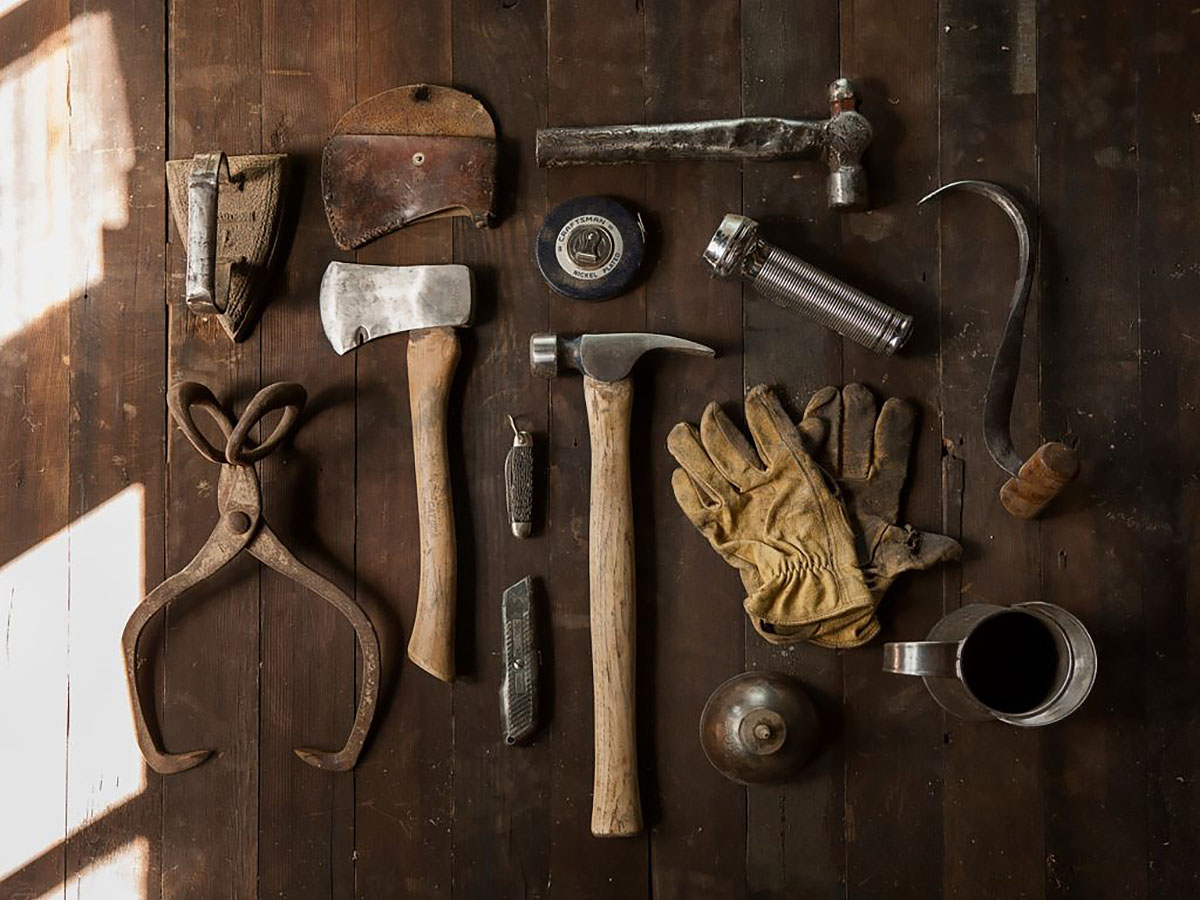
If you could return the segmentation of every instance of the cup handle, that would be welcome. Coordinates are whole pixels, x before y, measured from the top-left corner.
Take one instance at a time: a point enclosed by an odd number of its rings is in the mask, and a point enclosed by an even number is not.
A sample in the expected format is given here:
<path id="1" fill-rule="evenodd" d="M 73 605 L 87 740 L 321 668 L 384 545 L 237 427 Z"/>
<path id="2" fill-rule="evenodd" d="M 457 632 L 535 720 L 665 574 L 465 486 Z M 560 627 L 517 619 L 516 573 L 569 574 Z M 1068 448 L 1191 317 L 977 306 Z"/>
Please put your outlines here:
<path id="1" fill-rule="evenodd" d="M 883 646 L 884 654 L 883 671 L 892 673 L 918 676 L 939 677 L 957 677 L 957 662 L 960 642 L 919 641 L 887 643 Z"/>

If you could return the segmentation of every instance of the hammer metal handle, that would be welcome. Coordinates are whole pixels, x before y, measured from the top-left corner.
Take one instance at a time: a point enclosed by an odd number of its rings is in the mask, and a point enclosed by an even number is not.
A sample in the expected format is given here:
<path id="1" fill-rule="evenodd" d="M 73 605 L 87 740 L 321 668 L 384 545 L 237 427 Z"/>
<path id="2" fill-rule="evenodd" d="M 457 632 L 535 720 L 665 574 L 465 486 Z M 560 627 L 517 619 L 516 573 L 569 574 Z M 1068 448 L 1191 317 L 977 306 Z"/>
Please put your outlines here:
<path id="1" fill-rule="evenodd" d="M 824 121 L 796 120 L 767 117 L 653 125 L 619 125 L 592 127 L 539 129 L 536 136 L 536 155 L 539 166 L 558 167 L 579 164 L 615 164 L 629 162 L 651 162 L 673 159 L 770 160 L 819 155 L 826 143 Z"/>
<path id="2" fill-rule="evenodd" d="M 410 332 L 407 359 L 420 539 L 420 581 L 416 613 L 407 654 L 416 665 L 445 682 L 455 678 L 454 654 L 456 590 L 456 542 L 446 437 L 447 401 L 461 349 L 454 328 L 439 327 Z"/>
<path id="3" fill-rule="evenodd" d="M 638 834 L 642 828 L 636 753 L 635 720 L 635 566 L 629 450 L 629 433 L 633 388 L 630 378 L 608 383 L 587 376 L 583 377 L 591 446 L 589 549 L 590 617 L 594 700 L 595 762 L 591 831 L 596 836 L 620 836 Z"/>

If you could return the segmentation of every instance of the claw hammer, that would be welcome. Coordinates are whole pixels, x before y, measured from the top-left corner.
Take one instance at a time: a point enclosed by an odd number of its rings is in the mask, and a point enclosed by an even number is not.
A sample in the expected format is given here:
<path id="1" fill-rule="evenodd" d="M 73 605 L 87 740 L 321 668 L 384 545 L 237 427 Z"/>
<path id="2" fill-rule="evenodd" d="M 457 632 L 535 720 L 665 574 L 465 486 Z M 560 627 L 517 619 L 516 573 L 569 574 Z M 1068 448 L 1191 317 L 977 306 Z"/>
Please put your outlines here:
<path id="1" fill-rule="evenodd" d="M 589 528 L 589 580 L 595 740 L 595 760 L 591 829 L 594 836 L 628 836 L 642 831 L 635 738 L 635 562 L 629 448 L 629 430 L 633 396 L 632 367 L 646 351 L 661 349 L 713 357 L 716 352 L 707 346 L 672 336 L 649 333 L 611 333 L 564 338 L 554 334 L 533 334 L 530 343 L 531 368 L 536 375 L 555 376 L 562 364 L 583 373 L 591 452 Z"/>

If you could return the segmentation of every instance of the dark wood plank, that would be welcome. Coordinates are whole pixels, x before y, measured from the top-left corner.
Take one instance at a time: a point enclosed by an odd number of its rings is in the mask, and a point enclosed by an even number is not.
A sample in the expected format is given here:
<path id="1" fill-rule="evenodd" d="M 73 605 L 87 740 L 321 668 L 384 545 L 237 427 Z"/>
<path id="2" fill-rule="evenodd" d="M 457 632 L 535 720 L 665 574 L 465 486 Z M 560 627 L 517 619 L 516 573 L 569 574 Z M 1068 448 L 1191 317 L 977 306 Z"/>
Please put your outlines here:
<path id="1" fill-rule="evenodd" d="M 265 516 L 287 546 L 306 564 L 352 592 L 354 551 L 354 358 L 335 356 L 321 328 L 318 301 L 320 279 L 334 248 L 320 201 L 320 153 L 330 130 L 354 96 L 354 3 L 342 0 L 301 5 L 279 2 L 263 3 L 262 127 L 265 151 L 289 153 L 288 224 L 294 223 L 286 279 L 280 279 L 261 323 L 263 383 L 295 379 L 307 388 L 309 403 L 293 441 L 261 463 Z M 355 709 L 355 639 L 350 624 L 328 604 L 281 575 L 265 569 L 262 577 L 259 891 L 262 896 L 345 897 L 353 896 L 353 773 L 324 773 L 305 764 L 291 752 L 295 746 L 341 747 L 350 729 Z"/>
<path id="2" fill-rule="evenodd" d="M 259 782 L 259 565 L 243 556 L 168 611 L 163 657 L 166 698 L 161 732 L 167 749 L 216 748 L 219 752 L 200 767 L 163 779 L 163 897 L 199 896 L 249 898 L 257 895 Z M 168 13 L 169 158 L 189 158 L 195 153 L 219 148 L 230 154 L 259 152 L 261 145 L 261 24 L 258 6 L 239 7 L 235 17 L 215 16 L 205 7 L 176 2 Z M 224 404 L 240 409 L 260 384 L 260 329 L 242 344 L 232 345 L 215 320 L 197 318 L 185 308 L 183 282 L 185 259 L 177 230 L 171 224 L 166 297 L 169 307 L 167 384 L 193 379 L 207 384 Z M 176 571 L 190 560 L 210 533 L 216 518 L 217 467 L 200 457 L 172 423 L 168 428 L 167 571 Z"/>
<path id="3" fill-rule="evenodd" d="M 359 600 L 371 608 L 381 640 L 385 686 L 378 708 L 376 732 L 355 774 L 356 807 L 355 828 L 357 896 L 373 897 L 401 891 L 416 897 L 449 897 L 452 883 L 453 757 L 453 690 L 408 662 L 405 650 L 413 621 L 419 572 L 418 529 L 406 365 L 406 339 L 398 336 L 371 343 L 355 351 L 356 381 L 356 566 Z M 451 4 L 432 0 L 402 5 L 360 0 L 356 13 L 357 59 L 356 102 L 380 91 L 417 82 L 451 84 Z M 418 224 L 368 245 L 356 254 L 358 262 L 387 265 L 408 265 L 451 262 L 453 250 L 452 223 L 442 220 Z M 461 456 L 452 456 L 452 467 L 461 466 Z"/>
<path id="4" fill-rule="evenodd" d="M 455 4 L 453 40 L 455 85 L 480 98 L 495 116 L 500 139 L 499 218 L 496 227 L 478 232 L 465 218 L 455 223 L 456 260 L 471 266 L 477 285 L 475 326 L 463 333 L 464 352 L 455 403 L 457 423 L 453 439 L 462 473 L 454 484 L 460 555 L 459 663 L 462 675 L 455 688 L 453 886 L 455 897 L 547 897 L 550 893 L 550 788 L 553 759 L 549 728 L 555 712 L 548 668 L 554 658 L 544 586 L 548 570 L 548 543 L 542 514 L 534 537 L 519 541 L 508 530 L 502 469 L 513 435 L 505 417 L 510 414 L 535 437 L 538 504 L 544 504 L 548 384 L 530 373 L 527 347 L 530 334 L 546 329 L 549 299 L 529 255 L 545 209 L 545 179 L 534 158 L 534 130 L 545 121 L 546 11 L 544 4 L 462 0 Z M 527 575 L 535 576 L 539 634 L 543 647 L 541 726 L 528 745 L 507 747 L 501 734 L 497 697 L 503 672 L 500 601 L 503 590 Z"/>
<path id="5" fill-rule="evenodd" d="M 0 605 L 6 623 L 4 653 L 0 660 L 0 701 L 20 730 L 0 742 L 0 763 L 22 777 L 10 780 L 3 803 L 6 809 L 28 811 L 26 816 L 0 815 L 0 895 L 66 896 L 65 886 L 58 886 L 68 861 L 65 847 L 68 788 L 67 748 L 69 645 L 69 546 L 65 530 L 70 514 L 69 453 L 69 403 L 70 303 L 75 297 L 77 268 L 63 274 L 47 268 L 78 201 L 70 193 L 69 105 L 66 92 L 68 3 L 34 0 L 0 18 L 0 55 L 4 80 L 0 120 L 10 140 L 0 171 L 0 189 L 12 201 L 5 214 L 0 331 L 0 444 L 5 475 L 0 479 Z M 50 212 L 35 185 L 56 185 L 46 191 L 59 215 Z M 21 231 L 22 222 L 39 222 L 42 228 L 26 238 Z"/>
<path id="6" fill-rule="evenodd" d="M 1194 606 L 1197 565 L 1197 500 L 1195 462 L 1200 445 L 1195 406 L 1199 394 L 1196 319 L 1197 273 L 1194 262 L 1197 233 L 1198 166 L 1195 117 L 1175 114 L 1180 96 L 1195 96 L 1200 72 L 1194 64 L 1200 17 L 1174 3 L 1145 4 L 1138 53 L 1139 272 L 1141 369 L 1140 397 L 1143 480 L 1139 505 L 1142 560 L 1141 589 L 1146 631 L 1145 690 L 1147 800 L 1148 897 L 1195 895 L 1200 879 L 1200 795 L 1195 770 L 1200 728 L 1196 651 L 1200 638 L 1187 610 Z"/>
<path id="7" fill-rule="evenodd" d="M 844 897 L 844 753 L 841 741 L 842 655 L 805 644 L 782 649 L 766 643 L 747 622 L 743 628 L 746 668 L 785 672 L 800 680 L 818 708 L 826 738 L 825 748 L 794 784 L 756 787 L 747 791 L 747 890 L 757 898 Z M 840 74 L 837 8 L 823 2 L 772 2 L 743 3 L 742 102 L 744 115 L 827 116 L 829 83 Z M 748 286 L 743 289 L 744 389 L 764 382 L 773 386 L 798 418 L 814 389 L 841 381 L 841 341 L 834 333 L 758 297 Z M 766 239 L 821 266 L 838 253 L 840 217 L 827 208 L 825 167 L 813 161 L 746 165 L 743 177 L 744 213 L 760 222 Z M 724 577 L 730 596 L 744 596 L 738 578 L 731 572 Z M 738 289 L 729 284 L 723 291 L 735 297 Z M 805 53 L 794 51 L 803 42 Z"/>
<path id="8" fill-rule="evenodd" d="M 879 396 L 899 396 L 918 402 L 921 411 L 902 520 L 922 529 L 934 529 L 941 523 L 940 456 L 937 392 L 938 370 L 936 218 L 916 210 L 915 201 L 936 183 L 938 170 L 936 64 L 938 23 L 936 9 L 916 2 L 904 6 L 868 0 L 841 4 L 842 72 L 857 79 L 875 131 L 868 162 L 874 212 L 843 216 L 842 277 L 916 317 L 913 337 L 898 357 L 889 359 L 847 342 L 844 348 L 843 381 L 867 383 Z M 869 646 L 844 654 L 846 775 L 847 892 L 849 897 L 926 898 L 938 896 L 942 887 L 941 756 L 943 741 L 942 715 L 918 679 L 887 675 L 881 671 L 880 643 L 892 639 L 922 639 L 941 613 L 940 572 L 907 575 L 895 584 L 881 604 L 882 635 Z"/>
<path id="9" fill-rule="evenodd" d="M 1048 894 L 1148 896 L 1146 792 L 1143 725 L 1145 632 L 1139 579 L 1143 564 L 1136 529 L 1140 521 L 1139 371 L 1142 361 L 1139 339 L 1138 264 L 1134 255 L 1138 182 L 1135 162 L 1137 78 L 1132 4 L 1114 3 L 1101 10 L 1068 2 L 1038 17 L 1040 189 L 1044 224 L 1041 321 L 1041 430 L 1048 435 L 1075 432 L 1084 463 L 1080 479 L 1042 526 L 1043 598 L 1077 613 L 1096 639 L 1100 675 L 1087 706 L 1043 738 Z"/>
<path id="10" fill-rule="evenodd" d="M 634 898 L 648 893 L 648 837 L 599 841 L 590 836 L 593 772 L 593 715 L 587 572 L 590 451 L 581 377 L 566 371 L 550 383 L 549 485 L 547 518 L 551 563 L 546 583 L 551 607 L 554 654 L 553 670 L 555 707 L 550 736 L 556 763 L 551 784 L 551 877 L 555 891 L 572 897 L 617 896 Z M 609 6 L 550 0 L 548 8 L 548 124 L 554 126 L 644 121 L 644 10 L 640 5 Z M 564 335 L 590 331 L 640 331 L 646 328 L 645 293 L 641 289 L 600 304 L 587 304 L 551 295 L 549 328 Z M 643 208 L 646 171 L 636 166 L 567 168 L 547 172 L 548 207 L 579 195 L 608 194 Z M 646 796 L 645 766 L 650 762 L 649 723 L 639 714 L 639 764 L 642 768 L 644 811 Z M 634 422 L 648 414 L 636 393 L 646 388 L 654 374 L 635 378 Z M 637 679 L 639 699 L 648 695 L 645 671 Z M 638 603 L 638 623 L 645 628 L 646 598 Z M 648 497 L 635 486 L 635 513 Z"/>
<path id="11" fill-rule="evenodd" d="M 940 274 L 942 354 L 941 393 L 947 524 L 966 549 L 963 563 L 944 572 L 944 612 L 976 601 L 1004 605 L 1040 598 L 1039 525 L 1012 518 L 1000 504 L 996 492 L 1007 476 L 991 461 L 983 441 L 981 411 L 993 356 L 1000 341 L 1017 266 L 1016 238 L 1007 216 L 983 198 L 964 194 L 947 196 L 928 215 L 940 215 Z M 1006 7 L 973 0 L 942 0 L 939 51 L 942 182 L 972 177 L 1000 182 L 1030 204 L 1036 198 L 1035 6 L 1031 1 Z M 1042 897 L 1046 889 L 1042 865 L 1011 863 L 1043 859 L 1039 731 L 963 722 L 947 715 L 945 722 L 943 811 L 946 896 Z M 1031 310 L 1026 328 L 1026 351 L 1013 422 L 1018 452 L 1031 453 L 1037 446 L 1037 310 Z"/>
<path id="12" fill-rule="evenodd" d="M 1042 526 L 1043 598 L 1077 613 L 1096 639 L 1100 677 L 1086 707 L 1043 737 L 1046 820 L 1047 894 L 1147 896 L 1147 833 L 1143 729 L 1145 631 L 1140 598 L 1141 550 L 1134 531 L 1140 520 L 1139 367 L 1138 263 L 1129 249 L 1136 243 L 1137 176 L 1134 155 L 1137 91 L 1131 4 L 1114 3 L 1101 10 L 1069 2 L 1038 18 L 1040 190 L 1043 220 L 1041 335 L 1041 430 L 1047 435 L 1075 432 L 1084 462 L 1081 477 Z"/>
<path id="13" fill-rule="evenodd" d="M 165 154 L 165 21 L 160 11 L 141 3 L 113 0 L 103 11 L 73 2 L 70 91 L 73 143 L 71 179 L 72 203 L 100 250 L 101 265 L 89 271 L 79 296 L 70 303 L 71 646 L 67 824 L 75 833 L 68 838 L 65 872 L 69 894 L 85 898 L 111 893 L 155 899 L 160 894 L 161 779 L 144 766 L 133 733 L 119 643 L 124 621 L 146 592 L 164 578 L 165 422 L 162 410 L 166 308 L 163 304 L 166 200 L 163 173 Z M 162 629 L 147 631 L 147 641 L 158 640 Z M 73 265 L 84 266 L 88 257 L 79 252 Z"/>
<path id="14" fill-rule="evenodd" d="M 740 209 L 741 179 L 737 164 L 680 162 L 650 165 L 645 171 L 645 194 L 654 265 L 646 285 L 647 329 L 700 341 L 717 349 L 717 360 L 660 354 L 647 359 L 638 386 L 641 421 L 636 428 L 635 477 L 645 485 L 638 514 L 639 551 L 644 565 L 638 571 L 641 683 L 653 687 L 640 695 L 645 746 L 651 747 L 652 777 L 643 782 L 643 795 L 655 823 L 651 835 L 651 890 L 656 898 L 738 895 L 745 883 L 745 791 L 709 767 L 697 738 L 699 715 L 712 688 L 743 667 L 742 617 L 736 594 L 713 590 L 727 567 L 677 508 L 670 484 L 674 461 L 665 450 L 666 433 L 682 418 L 696 423 L 707 401 L 737 399 L 741 384 L 741 304 L 737 293 L 713 280 L 698 258 L 722 212 Z M 738 115 L 740 108 L 740 13 L 735 4 L 647 4 L 645 16 L 647 118 L 657 123 Z"/>

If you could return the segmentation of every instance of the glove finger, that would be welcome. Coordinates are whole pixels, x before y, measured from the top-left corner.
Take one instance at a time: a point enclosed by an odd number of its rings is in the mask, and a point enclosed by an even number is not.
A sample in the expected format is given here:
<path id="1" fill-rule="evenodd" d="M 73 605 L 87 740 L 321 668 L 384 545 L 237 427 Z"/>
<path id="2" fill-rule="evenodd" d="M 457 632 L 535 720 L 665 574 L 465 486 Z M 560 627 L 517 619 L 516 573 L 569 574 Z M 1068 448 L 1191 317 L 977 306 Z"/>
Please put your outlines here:
<path id="1" fill-rule="evenodd" d="M 765 385 L 754 386 L 747 394 L 745 401 L 745 417 L 760 458 L 768 466 L 790 455 L 808 456 L 799 432 L 770 388 Z"/>
<path id="2" fill-rule="evenodd" d="M 898 398 L 891 398 L 885 402 L 875 424 L 873 465 L 876 471 L 906 474 L 916 427 L 916 410 L 913 404 Z"/>
<path id="3" fill-rule="evenodd" d="M 798 423 L 797 427 L 805 449 L 809 456 L 819 461 L 824 452 L 829 429 L 826 421 L 814 416 L 804 418 Z"/>
<path id="4" fill-rule="evenodd" d="M 703 531 L 711 519 L 713 510 L 715 506 L 710 503 L 688 474 L 682 469 L 675 469 L 672 474 L 671 484 L 677 503 L 684 514 L 697 529 Z"/>
<path id="5" fill-rule="evenodd" d="M 843 390 L 844 417 L 843 421 L 840 475 L 846 479 L 865 479 L 869 475 L 873 452 L 873 442 L 877 415 L 875 398 L 865 385 L 855 383 L 846 386 Z"/>
<path id="6" fill-rule="evenodd" d="M 871 565 L 884 588 L 898 575 L 907 571 L 928 569 L 935 565 L 957 559 L 961 556 L 962 547 L 955 539 L 942 535 L 918 531 L 910 527 L 889 526 L 882 535 L 872 555 Z"/>
<path id="7" fill-rule="evenodd" d="M 723 476 L 737 488 L 743 491 L 762 481 L 764 473 L 758 456 L 740 429 L 735 426 L 717 403 L 710 403 L 705 410 L 700 422 L 700 440 L 709 457 Z"/>
<path id="8" fill-rule="evenodd" d="M 688 423 L 682 422 L 675 425 L 669 433 L 667 441 L 668 450 L 690 477 L 693 483 L 704 499 L 707 507 L 732 500 L 733 490 L 728 480 L 721 475 L 704 449 L 695 428 Z"/>
<path id="9" fill-rule="evenodd" d="M 810 434 L 822 435 L 822 439 L 817 444 L 819 452 L 813 455 L 815 460 L 831 474 L 836 475 L 840 472 L 842 427 L 842 394 L 834 387 L 828 386 L 820 389 L 813 394 L 805 409 L 802 427 L 806 426 Z"/>

